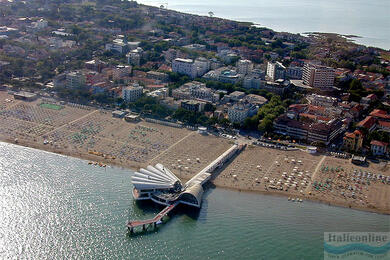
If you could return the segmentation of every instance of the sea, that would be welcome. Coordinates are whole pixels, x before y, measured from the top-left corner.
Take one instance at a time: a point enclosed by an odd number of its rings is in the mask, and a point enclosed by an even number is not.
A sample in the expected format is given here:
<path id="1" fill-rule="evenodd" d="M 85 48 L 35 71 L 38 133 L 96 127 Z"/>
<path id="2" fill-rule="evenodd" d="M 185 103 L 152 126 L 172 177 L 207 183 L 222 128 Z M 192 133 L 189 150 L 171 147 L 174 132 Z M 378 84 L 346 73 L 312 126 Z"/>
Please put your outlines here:
<path id="1" fill-rule="evenodd" d="M 151 218 L 163 208 L 150 203 L 134 203 L 131 193 L 132 186 L 130 180 L 132 171 L 115 167 L 102 168 L 97 166 L 88 165 L 88 161 L 6 143 L 0 142 L 0 259 L 322 259 L 324 232 L 347 231 L 390 231 L 390 216 L 354 210 L 306 201 L 302 203 L 293 203 L 283 197 L 255 194 L 210 187 L 205 193 L 202 208 L 198 210 L 182 207 L 177 208 L 167 220 L 155 230 L 150 229 L 130 236 L 125 226 L 128 221 Z"/>
<path id="2" fill-rule="evenodd" d="M 361 38 L 354 38 L 356 42 L 364 45 L 377 47 L 390 50 L 390 0 L 373 0 L 369 1 L 365 0 L 243 0 L 237 1 L 227 0 L 223 1 L 217 0 L 166 0 L 162 1 L 150 0 L 138 0 L 139 3 L 157 6 L 164 6 L 174 10 L 189 13 L 208 16 L 209 12 L 213 12 L 216 17 L 218 17 L 240 21 L 252 22 L 272 29 L 276 31 L 281 31 L 295 33 L 318 32 L 325 32 L 359 36 Z"/>

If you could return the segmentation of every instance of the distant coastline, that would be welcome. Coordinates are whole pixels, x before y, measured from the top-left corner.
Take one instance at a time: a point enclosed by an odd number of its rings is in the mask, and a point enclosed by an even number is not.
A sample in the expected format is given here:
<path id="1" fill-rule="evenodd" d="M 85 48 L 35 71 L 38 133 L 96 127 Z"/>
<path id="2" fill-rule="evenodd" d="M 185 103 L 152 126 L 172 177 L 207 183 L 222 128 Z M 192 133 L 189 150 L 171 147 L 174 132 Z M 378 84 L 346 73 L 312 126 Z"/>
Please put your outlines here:
<path id="1" fill-rule="evenodd" d="M 216 17 L 241 22 L 250 22 L 257 26 L 268 28 L 278 32 L 286 32 L 303 34 L 306 32 L 313 32 L 337 34 L 348 39 L 353 39 L 354 43 L 383 49 L 387 50 L 390 49 L 390 34 L 386 35 L 387 28 L 390 27 L 390 22 L 383 19 L 381 13 L 385 14 L 385 9 L 389 10 L 390 6 L 386 1 L 378 1 L 377 3 L 368 5 L 362 1 L 355 2 L 353 6 L 335 1 L 328 1 L 321 4 L 321 0 L 313 4 L 309 1 L 297 1 L 293 6 L 282 0 L 277 1 L 265 0 L 261 0 L 255 3 L 249 0 L 243 0 L 240 4 L 225 2 L 223 6 L 213 0 L 208 1 L 186 2 L 185 3 L 174 0 L 167 3 L 162 3 L 159 1 L 138 0 L 140 4 L 152 6 L 168 5 L 168 9 L 184 13 L 188 13 L 196 15 L 207 16 L 209 11 L 213 11 Z M 343 7 L 352 9 L 348 14 L 342 11 Z M 365 11 L 363 16 L 360 15 L 363 9 Z M 340 8 L 334 10 L 335 5 Z"/>

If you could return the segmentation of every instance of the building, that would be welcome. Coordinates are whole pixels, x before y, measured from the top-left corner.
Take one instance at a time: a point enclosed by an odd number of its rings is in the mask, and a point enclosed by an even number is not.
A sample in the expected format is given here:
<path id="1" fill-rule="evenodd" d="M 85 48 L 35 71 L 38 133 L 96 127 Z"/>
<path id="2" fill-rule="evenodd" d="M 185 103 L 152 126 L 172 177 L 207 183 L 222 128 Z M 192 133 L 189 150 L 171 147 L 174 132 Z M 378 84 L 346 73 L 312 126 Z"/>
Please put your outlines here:
<path id="1" fill-rule="evenodd" d="M 227 98 L 229 98 L 229 101 L 237 102 L 244 98 L 246 94 L 244 93 L 246 92 L 237 91 L 235 91 L 233 92 L 228 95 L 227 94 Z"/>
<path id="2" fill-rule="evenodd" d="M 116 38 L 118 39 L 114 39 L 112 43 L 107 43 L 105 46 L 105 50 L 107 50 L 115 53 L 124 54 L 128 52 L 129 51 L 129 47 L 128 46 L 127 41 L 121 38 Z"/>
<path id="3" fill-rule="evenodd" d="M 189 100 L 184 100 L 186 101 L 182 101 L 180 105 L 181 107 L 182 108 L 190 111 L 197 112 L 202 112 L 204 109 L 206 103 L 201 101 Z"/>
<path id="4" fill-rule="evenodd" d="M 28 92 L 21 91 L 21 92 L 14 93 L 14 96 L 15 100 L 33 101 L 37 99 L 38 98 L 37 94 Z"/>
<path id="5" fill-rule="evenodd" d="M 264 71 L 260 69 L 253 69 L 251 73 L 250 74 L 251 76 L 255 76 L 261 78 L 259 79 L 265 80 L 265 75 L 266 75 L 265 71 Z"/>
<path id="6" fill-rule="evenodd" d="M 130 75 L 132 71 L 132 66 L 126 65 L 117 65 L 112 71 L 113 80 L 119 80 L 123 78 L 124 77 L 130 76 Z"/>
<path id="7" fill-rule="evenodd" d="M 300 140 L 306 140 L 308 133 L 306 126 L 304 123 L 289 117 L 287 115 L 283 115 L 275 119 L 273 124 L 274 128 L 274 132 L 280 134 L 287 136 L 289 136 L 292 138 Z"/>
<path id="8" fill-rule="evenodd" d="M 310 104 L 316 106 L 330 107 L 337 106 L 338 104 L 338 99 L 334 97 L 324 96 L 323 95 L 311 94 L 306 97 Z"/>
<path id="9" fill-rule="evenodd" d="M 390 122 L 386 121 L 383 121 L 379 120 L 377 126 L 378 130 L 384 131 L 390 133 Z"/>
<path id="10" fill-rule="evenodd" d="M 330 143 L 338 136 L 344 131 L 343 124 L 339 119 L 332 119 L 331 121 L 327 122 L 321 122 L 315 123 L 310 125 L 307 138 L 307 142 L 310 143 L 322 143 L 326 145 Z"/>
<path id="11" fill-rule="evenodd" d="M 154 71 L 150 71 L 146 73 L 146 77 L 150 79 L 153 79 L 158 80 L 162 82 L 167 82 L 169 79 L 169 77 L 167 73 L 160 72 Z"/>
<path id="12" fill-rule="evenodd" d="M 268 62 L 267 65 L 267 72 L 266 74 L 269 79 L 273 81 L 280 79 L 285 79 L 286 75 L 286 70 L 285 66 L 282 63 L 278 62 L 272 63 L 274 62 Z"/>
<path id="13" fill-rule="evenodd" d="M 357 126 L 359 128 L 364 128 L 370 132 L 374 131 L 376 127 L 377 120 L 372 116 L 367 116 L 367 117 L 358 123 Z"/>
<path id="14" fill-rule="evenodd" d="M 360 165 L 365 165 L 366 163 L 366 157 L 362 156 L 352 155 L 351 161 L 353 164 Z"/>
<path id="15" fill-rule="evenodd" d="M 75 89 L 76 88 L 81 88 L 85 86 L 86 79 L 84 74 L 82 72 L 78 71 L 74 71 L 66 74 L 66 87 Z"/>
<path id="16" fill-rule="evenodd" d="M 140 66 L 142 56 L 143 52 L 143 49 L 139 47 L 135 49 L 130 51 L 130 52 L 126 54 L 127 59 L 128 63 L 129 64 L 135 66 Z"/>
<path id="17" fill-rule="evenodd" d="M 160 99 L 160 104 L 165 107 L 172 110 L 176 110 L 181 106 L 181 102 L 180 101 L 176 101 L 173 97 L 167 97 L 165 98 L 161 100 Z"/>
<path id="18" fill-rule="evenodd" d="M 370 117 L 371 116 L 379 120 L 384 121 L 390 122 L 390 114 L 389 114 L 384 110 L 379 109 L 375 109 L 370 113 Z"/>
<path id="19" fill-rule="evenodd" d="M 191 45 L 186 45 L 182 47 L 185 48 L 189 50 L 196 51 L 205 51 L 206 49 L 206 45 L 198 44 L 189 44 Z"/>
<path id="20" fill-rule="evenodd" d="M 168 97 L 169 93 L 169 89 L 167 88 L 160 88 L 162 89 L 158 89 L 148 93 L 145 95 L 159 99 L 163 99 L 167 97 Z"/>
<path id="21" fill-rule="evenodd" d="M 281 95 L 285 94 L 288 90 L 290 86 L 290 82 L 287 80 L 279 79 L 273 82 L 269 81 L 268 81 L 263 84 L 260 85 L 260 89 L 263 89 L 276 94 Z"/>
<path id="22" fill-rule="evenodd" d="M 217 57 L 218 56 L 225 64 L 229 64 L 233 61 L 237 60 L 239 57 L 236 53 L 229 49 L 225 49 L 218 51 Z"/>
<path id="23" fill-rule="evenodd" d="M 217 102 L 219 99 L 219 94 L 214 91 L 213 89 L 209 88 L 207 88 L 205 84 L 200 82 L 194 81 L 187 83 L 176 89 L 172 90 L 172 97 L 176 98 L 177 99 L 200 99 L 213 102 Z"/>
<path id="24" fill-rule="evenodd" d="M 387 148 L 389 144 L 388 143 L 375 140 L 372 140 L 370 144 L 371 146 L 371 151 L 373 155 L 377 156 L 377 155 L 381 156 L 387 154 Z"/>
<path id="25" fill-rule="evenodd" d="M 244 77 L 243 83 L 243 87 L 247 89 L 260 89 L 265 85 L 265 81 L 261 79 L 262 78 L 254 75 L 251 75 L 249 76 Z"/>
<path id="26" fill-rule="evenodd" d="M 334 86 L 335 72 L 333 68 L 327 67 L 312 63 L 306 63 L 303 68 L 303 73 L 302 77 L 303 81 L 303 84 L 314 88 L 323 89 L 331 88 Z"/>
<path id="27" fill-rule="evenodd" d="M 230 122 L 235 123 L 241 123 L 248 117 L 249 113 L 249 108 L 245 107 L 243 104 L 236 104 L 228 108 L 228 118 Z"/>
<path id="28" fill-rule="evenodd" d="M 253 69 L 253 63 L 249 60 L 244 60 L 240 59 L 237 63 L 237 72 L 240 74 L 246 75 L 250 73 Z"/>
<path id="29" fill-rule="evenodd" d="M 207 88 L 205 84 L 201 83 L 193 85 L 190 89 L 190 94 L 192 98 L 200 99 L 209 101 L 213 102 L 217 102 L 219 99 L 219 94 L 215 93 L 215 92 L 213 89 L 209 88 Z"/>
<path id="30" fill-rule="evenodd" d="M 363 141 L 364 137 L 362 132 L 359 130 L 355 130 L 354 132 L 350 133 L 345 133 L 343 139 L 343 149 L 347 151 L 355 152 L 359 152 L 362 149 L 363 145 Z"/>
<path id="31" fill-rule="evenodd" d="M 132 41 L 134 42 L 127 42 L 127 45 L 130 50 L 137 50 L 135 49 L 139 48 L 139 46 L 141 42 L 137 41 Z"/>
<path id="32" fill-rule="evenodd" d="M 96 59 L 89 61 L 85 62 L 85 68 L 91 70 L 96 71 L 100 73 L 101 73 L 103 69 L 107 67 L 107 63 L 99 60 L 97 59 Z"/>
<path id="33" fill-rule="evenodd" d="M 122 98 L 127 102 L 133 102 L 140 98 L 142 96 L 143 92 L 143 87 L 138 85 L 139 84 L 134 84 L 131 86 L 123 87 L 122 90 Z"/>
<path id="34" fill-rule="evenodd" d="M 194 78 L 197 76 L 197 68 L 193 60 L 191 59 L 184 59 L 178 58 L 172 61 L 172 71 L 177 73 L 186 75 L 193 79 Z"/>
<path id="35" fill-rule="evenodd" d="M 125 117 L 125 121 L 128 122 L 138 122 L 142 119 L 140 119 L 140 115 L 139 114 L 135 114 L 129 113 L 131 114 L 127 114 Z"/>
<path id="36" fill-rule="evenodd" d="M 236 71 L 232 70 L 223 70 L 220 74 L 218 78 L 219 81 L 224 83 L 228 83 L 235 84 L 241 80 L 241 76 L 243 75 L 238 74 Z"/>
<path id="37" fill-rule="evenodd" d="M 363 104 L 371 104 L 379 99 L 378 98 L 375 94 L 370 94 L 368 95 L 367 96 L 362 98 L 360 102 Z"/>
<path id="38" fill-rule="evenodd" d="M 262 96 L 253 94 L 249 94 L 242 98 L 242 101 L 253 105 L 256 106 L 260 107 L 264 105 L 264 104 L 268 102 L 268 100 Z"/>
<path id="39" fill-rule="evenodd" d="M 200 77 L 207 73 L 210 69 L 211 64 L 209 60 L 203 57 L 200 57 L 196 59 L 194 63 L 195 66 L 197 71 L 197 76 Z"/>
<path id="40" fill-rule="evenodd" d="M 228 108 L 228 118 L 230 122 L 235 123 L 240 123 L 244 122 L 245 119 L 253 115 L 257 112 L 257 107 L 251 104 L 245 103 L 238 103 Z"/>
<path id="41" fill-rule="evenodd" d="M 124 118 L 127 113 L 128 112 L 117 110 L 116 110 L 112 112 L 112 116 L 115 118 Z"/>
<path id="42" fill-rule="evenodd" d="M 280 134 L 311 143 L 322 143 L 326 145 L 330 143 L 338 136 L 344 131 L 343 124 L 340 120 L 336 119 L 331 120 L 327 122 L 318 122 L 310 123 L 304 122 L 284 114 L 280 116 L 275 120 L 273 124 L 274 128 L 274 132 Z"/>
<path id="43" fill-rule="evenodd" d="M 289 66 L 286 71 L 286 77 L 289 79 L 293 79 L 298 80 L 302 79 L 303 72 L 303 68 L 301 67 L 293 66 Z"/>
<path id="44" fill-rule="evenodd" d="M 47 26 L 48 28 L 48 21 L 44 19 L 40 19 L 34 22 L 32 22 L 30 27 L 28 27 L 28 29 L 37 30 L 41 30 L 46 28 Z"/>

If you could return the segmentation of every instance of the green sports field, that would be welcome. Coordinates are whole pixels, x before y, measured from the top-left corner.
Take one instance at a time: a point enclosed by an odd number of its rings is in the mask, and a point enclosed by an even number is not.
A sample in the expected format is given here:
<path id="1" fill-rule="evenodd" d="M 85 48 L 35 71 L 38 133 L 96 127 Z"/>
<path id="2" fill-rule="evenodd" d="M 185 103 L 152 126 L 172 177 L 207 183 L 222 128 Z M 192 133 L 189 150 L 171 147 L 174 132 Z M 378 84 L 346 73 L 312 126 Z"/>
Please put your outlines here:
<path id="1" fill-rule="evenodd" d="M 39 107 L 46 108 L 56 110 L 60 110 L 64 107 L 59 105 L 53 104 L 43 103 L 39 105 L 41 106 Z"/>

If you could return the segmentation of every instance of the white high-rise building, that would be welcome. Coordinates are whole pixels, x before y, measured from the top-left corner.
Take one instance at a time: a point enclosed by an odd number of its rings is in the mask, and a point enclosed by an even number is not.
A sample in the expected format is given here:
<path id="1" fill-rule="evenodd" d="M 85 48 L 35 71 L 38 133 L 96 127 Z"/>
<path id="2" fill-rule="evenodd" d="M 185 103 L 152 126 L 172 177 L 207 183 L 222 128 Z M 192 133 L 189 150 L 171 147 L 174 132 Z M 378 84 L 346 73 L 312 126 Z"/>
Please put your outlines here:
<path id="1" fill-rule="evenodd" d="M 143 92 L 143 87 L 138 85 L 139 84 L 134 84 L 131 86 L 123 87 L 122 90 L 122 98 L 127 102 L 133 102 L 140 98 L 142 96 Z"/>
<path id="2" fill-rule="evenodd" d="M 207 73 L 210 69 L 210 61 L 207 59 L 203 57 L 202 57 L 195 59 L 195 64 L 197 71 L 197 76 L 201 77 L 202 76 Z"/>
<path id="3" fill-rule="evenodd" d="M 303 74 L 302 78 L 304 84 L 312 87 L 321 89 L 333 87 L 334 86 L 335 72 L 333 68 L 328 67 L 312 63 L 306 63 L 303 68 Z"/>
<path id="4" fill-rule="evenodd" d="M 249 60 L 242 60 L 242 59 L 237 62 L 237 72 L 240 74 L 246 75 L 250 73 L 253 69 L 253 63 Z"/>
<path id="5" fill-rule="evenodd" d="M 230 122 L 235 123 L 242 123 L 247 117 L 251 116 L 251 112 L 255 111 L 256 110 L 254 106 L 250 104 L 245 104 L 237 103 L 239 104 L 234 104 L 234 105 L 228 108 L 228 118 Z"/>
<path id="6" fill-rule="evenodd" d="M 178 73 L 186 75 L 190 77 L 191 78 L 195 78 L 197 75 L 197 67 L 193 60 L 191 59 L 186 59 L 178 58 L 172 61 L 172 71 Z"/>
<path id="7" fill-rule="evenodd" d="M 273 81 L 280 79 L 285 79 L 286 68 L 284 67 L 282 63 L 278 62 L 272 63 L 274 62 L 268 62 L 267 67 L 267 77 Z"/>

